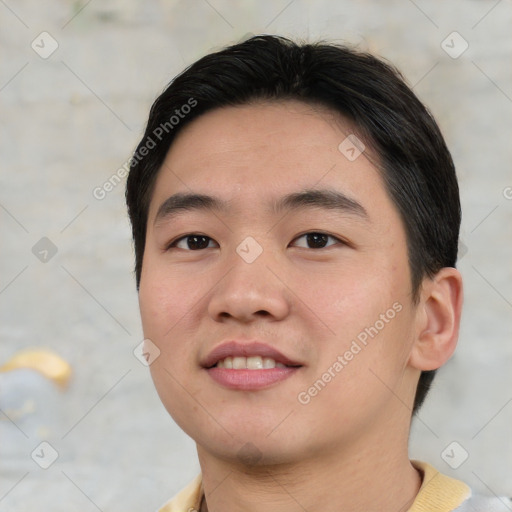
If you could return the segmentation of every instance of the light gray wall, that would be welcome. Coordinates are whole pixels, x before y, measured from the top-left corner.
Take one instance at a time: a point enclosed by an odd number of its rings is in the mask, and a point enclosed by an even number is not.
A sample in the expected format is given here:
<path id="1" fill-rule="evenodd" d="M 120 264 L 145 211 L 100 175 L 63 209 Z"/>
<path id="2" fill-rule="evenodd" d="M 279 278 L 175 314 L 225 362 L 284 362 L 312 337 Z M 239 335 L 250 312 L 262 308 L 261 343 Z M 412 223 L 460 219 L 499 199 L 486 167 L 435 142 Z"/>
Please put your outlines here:
<path id="1" fill-rule="evenodd" d="M 266 32 L 313 39 L 320 37 L 353 43 L 389 59 L 400 68 L 421 99 L 431 108 L 445 135 L 457 165 L 463 205 L 463 255 L 459 264 L 465 280 L 466 299 L 459 348 L 451 361 L 440 371 L 429 399 L 412 429 L 411 457 L 426 460 L 448 474 L 463 479 L 481 492 L 511 495 L 512 355 L 512 183 L 511 162 L 512 88 L 510 68 L 512 53 L 512 4 L 508 1 L 333 1 L 230 1 L 226 0 L 158 1 L 94 1 L 90 2 L 11 0 L 0 3 L 0 220 L 2 244 L 0 254 L 0 361 L 5 361 L 18 349 L 33 346 L 51 347 L 72 363 L 75 375 L 67 392 L 61 392 L 38 375 L 24 371 L 0 375 L 0 509 L 7 511 L 36 509 L 59 511 L 118 511 L 153 510 L 190 480 L 199 469 L 193 443 L 172 422 L 158 400 L 147 370 L 131 353 L 142 338 L 132 269 L 132 248 L 123 199 L 124 181 L 100 201 L 92 193 L 113 175 L 128 159 L 141 134 L 151 102 L 177 72 L 207 51 L 238 40 L 248 33 Z M 48 441 L 60 455 L 54 464 L 44 471 L 29 456 L 42 441 Z M 45 263 L 36 258 L 31 249 L 44 236 L 57 247 L 57 253 Z M 451 469 L 440 454 L 453 441 L 459 443 L 453 453 L 458 461 L 465 449 L 470 457 L 457 469 Z M 46 60 L 31 48 L 32 40 L 40 53 L 50 52 L 52 43 L 42 31 L 47 31 L 59 46 Z"/>

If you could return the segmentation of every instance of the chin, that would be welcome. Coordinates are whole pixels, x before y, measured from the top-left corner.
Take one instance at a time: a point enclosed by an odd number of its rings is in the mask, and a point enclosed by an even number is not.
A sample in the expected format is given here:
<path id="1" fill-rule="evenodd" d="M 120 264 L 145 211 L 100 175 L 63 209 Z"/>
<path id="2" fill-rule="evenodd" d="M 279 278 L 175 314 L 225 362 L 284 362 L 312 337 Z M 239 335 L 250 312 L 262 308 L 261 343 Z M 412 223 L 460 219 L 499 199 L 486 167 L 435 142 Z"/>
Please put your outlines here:
<path id="1" fill-rule="evenodd" d="M 214 442 L 200 445 L 203 452 L 207 452 L 209 455 L 225 461 L 231 464 L 236 464 L 242 467 L 253 468 L 262 468 L 270 466 L 292 464 L 297 462 L 304 458 L 300 448 L 293 449 L 290 446 L 285 449 L 277 443 L 271 443 L 267 441 L 264 443 L 257 440 L 247 440 L 244 444 L 231 440 L 231 444 L 222 446 Z"/>
<path id="2" fill-rule="evenodd" d="M 274 422 L 272 427 L 250 424 L 244 425 L 228 425 L 229 434 L 217 425 L 214 431 L 211 425 L 194 426 L 186 432 L 203 450 L 214 456 L 224 460 L 249 466 L 258 466 L 293 463 L 304 458 L 304 454 L 308 451 L 307 440 L 301 438 L 300 431 L 307 431 L 307 429 L 291 430 L 289 425 L 284 425 L 280 428 L 274 429 L 278 422 Z"/>

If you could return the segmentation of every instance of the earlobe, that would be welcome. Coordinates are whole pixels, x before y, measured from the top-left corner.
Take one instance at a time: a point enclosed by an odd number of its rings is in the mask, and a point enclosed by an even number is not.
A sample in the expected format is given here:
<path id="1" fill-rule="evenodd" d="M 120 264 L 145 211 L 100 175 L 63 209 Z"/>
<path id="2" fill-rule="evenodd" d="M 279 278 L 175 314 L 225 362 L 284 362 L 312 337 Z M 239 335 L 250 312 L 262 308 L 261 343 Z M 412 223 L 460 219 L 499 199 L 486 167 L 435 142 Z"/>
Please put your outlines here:
<path id="1" fill-rule="evenodd" d="M 416 328 L 416 334 L 409 360 L 409 365 L 420 370 L 433 370 L 439 368 L 450 358 L 454 351 L 457 343 L 463 299 L 463 288 L 461 274 L 453 267 L 444 267 L 431 279 L 425 279 L 421 293 L 420 302 L 417 307 Z"/>

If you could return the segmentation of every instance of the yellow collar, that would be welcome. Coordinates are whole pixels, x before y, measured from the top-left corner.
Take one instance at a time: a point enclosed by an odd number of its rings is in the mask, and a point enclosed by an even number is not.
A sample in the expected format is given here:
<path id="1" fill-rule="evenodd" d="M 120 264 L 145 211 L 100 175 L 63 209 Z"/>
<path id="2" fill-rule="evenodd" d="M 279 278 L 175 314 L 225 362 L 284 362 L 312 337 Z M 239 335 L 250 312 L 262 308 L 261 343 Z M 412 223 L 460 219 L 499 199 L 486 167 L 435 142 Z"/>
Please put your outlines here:
<path id="1" fill-rule="evenodd" d="M 433 466 L 420 461 L 412 460 L 412 465 L 422 473 L 422 484 L 414 502 L 407 512 L 450 512 L 462 504 L 471 494 L 470 488 L 464 483 L 438 472 Z M 192 510 L 199 511 L 203 494 L 202 477 L 200 473 L 183 489 L 161 508 L 157 512 L 180 512 Z"/>
<path id="2" fill-rule="evenodd" d="M 422 473 L 422 484 L 414 502 L 408 512 L 448 512 L 453 510 L 462 504 L 471 494 L 470 488 L 463 482 L 447 476 L 439 472 L 431 465 L 420 461 L 412 460 L 411 462 L 414 467 Z"/>

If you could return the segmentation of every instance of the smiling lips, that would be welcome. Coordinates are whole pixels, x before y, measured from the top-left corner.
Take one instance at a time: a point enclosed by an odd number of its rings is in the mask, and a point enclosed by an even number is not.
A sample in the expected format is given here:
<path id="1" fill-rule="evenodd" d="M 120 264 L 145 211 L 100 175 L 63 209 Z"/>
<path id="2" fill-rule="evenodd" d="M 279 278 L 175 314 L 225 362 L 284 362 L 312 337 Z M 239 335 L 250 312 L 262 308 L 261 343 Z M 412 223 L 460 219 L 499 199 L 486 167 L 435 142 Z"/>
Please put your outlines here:
<path id="1" fill-rule="evenodd" d="M 219 360 L 216 365 L 217 368 L 221 368 L 234 369 L 238 370 L 243 369 L 255 370 L 262 369 L 269 369 L 278 367 L 283 368 L 287 366 L 282 363 L 276 362 L 273 358 L 267 357 L 256 356 L 244 357 L 242 356 L 230 357 L 229 356 L 224 359 Z"/>
<path id="2" fill-rule="evenodd" d="M 209 354 L 202 364 L 212 378 L 218 383 L 231 389 L 246 390 L 255 390 L 264 388 L 288 378 L 303 365 L 288 358 L 272 347 L 263 343 L 255 342 L 243 344 L 235 341 L 230 341 L 220 345 Z"/>

